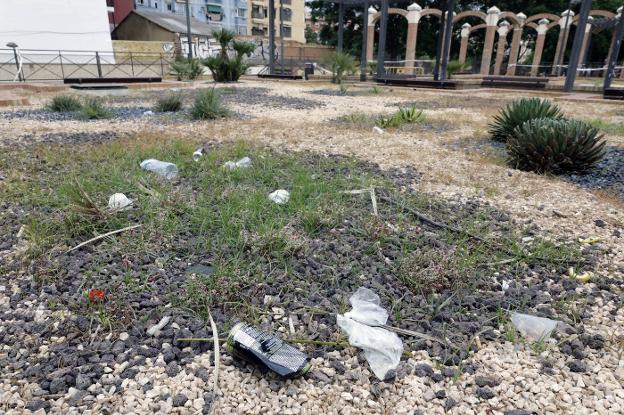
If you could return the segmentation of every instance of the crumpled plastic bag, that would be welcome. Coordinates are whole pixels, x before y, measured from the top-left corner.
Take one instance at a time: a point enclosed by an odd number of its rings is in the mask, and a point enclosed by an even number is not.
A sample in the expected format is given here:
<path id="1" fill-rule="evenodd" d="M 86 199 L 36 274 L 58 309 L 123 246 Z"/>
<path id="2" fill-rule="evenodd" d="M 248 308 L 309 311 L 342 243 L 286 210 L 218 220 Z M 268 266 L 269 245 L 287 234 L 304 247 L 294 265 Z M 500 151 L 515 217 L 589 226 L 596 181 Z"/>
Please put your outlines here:
<path id="1" fill-rule="evenodd" d="M 511 315 L 511 321 L 515 328 L 524 336 L 529 337 L 535 340 L 546 340 L 550 338 L 552 332 L 557 328 L 558 322 L 547 318 L 540 317 L 514 312 Z"/>
<path id="2" fill-rule="evenodd" d="M 277 204 L 285 204 L 289 201 L 290 195 L 288 191 L 283 189 L 279 189 L 269 194 L 269 196 L 268 196 L 270 200 Z"/>
<path id="3" fill-rule="evenodd" d="M 398 367 L 403 351 L 403 344 L 397 334 L 382 328 L 370 326 L 384 325 L 387 321 L 388 312 L 380 306 L 380 298 L 374 291 L 361 286 L 349 299 L 353 309 L 343 315 L 337 314 L 337 324 L 349 337 L 350 344 L 363 350 L 371 369 L 378 379 L 384 380 L 389 372 Z"/>

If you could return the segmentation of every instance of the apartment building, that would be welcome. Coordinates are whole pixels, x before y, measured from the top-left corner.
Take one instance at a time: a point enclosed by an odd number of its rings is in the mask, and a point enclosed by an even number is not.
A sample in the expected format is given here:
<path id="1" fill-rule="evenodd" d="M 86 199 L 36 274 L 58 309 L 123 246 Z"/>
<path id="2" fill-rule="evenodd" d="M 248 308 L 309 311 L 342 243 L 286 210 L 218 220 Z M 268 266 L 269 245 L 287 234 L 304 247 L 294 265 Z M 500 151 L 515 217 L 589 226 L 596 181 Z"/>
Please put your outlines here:
<path id="1" fill-rule="evenodd" d="M 240 35 L 248 35 L 247 8 L 247 0 L 189 0 L 191 17 L 202 22 L 220 25 Z M 186 11 L 186 1 L 182 0 L 134 0 L 136 9 L 141 10 L 147 9 L 164 13 L 172 13 L 178 15 L 185 15 Z"/>
<path id="2" fill-rule="evenodd" d="M 276 38 L 280 38 L 280 21 L 283 20 L 283 39 L 305 43 L 305 4 L 304 0 L 275 0 L 275 34 Z M 260 36 L 264 37 L 268 36 L 269 21 L 268 16 L 268 10 L 269 0 L 248 0 L 248 7 L 249 13 L 247 21 L 248 27 L 248 33 L 253 36 Z M 280 17 L 280 5 L 283 11 Z"/>

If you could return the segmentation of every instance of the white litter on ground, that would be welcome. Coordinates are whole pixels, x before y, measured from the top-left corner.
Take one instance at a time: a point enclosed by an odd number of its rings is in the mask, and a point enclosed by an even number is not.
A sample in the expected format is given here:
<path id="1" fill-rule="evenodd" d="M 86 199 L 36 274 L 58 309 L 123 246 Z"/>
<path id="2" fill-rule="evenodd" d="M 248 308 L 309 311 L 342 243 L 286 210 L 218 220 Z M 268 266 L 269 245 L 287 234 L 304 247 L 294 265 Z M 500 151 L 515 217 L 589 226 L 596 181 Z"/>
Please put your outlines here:
<path id="1" fill-rule="evenodd" d="M 283 189 L 279 189 L 269 194 L 269 199 L 278 204 L 286 204 L 289 200 L 290 195 L 288 191 Z"/>

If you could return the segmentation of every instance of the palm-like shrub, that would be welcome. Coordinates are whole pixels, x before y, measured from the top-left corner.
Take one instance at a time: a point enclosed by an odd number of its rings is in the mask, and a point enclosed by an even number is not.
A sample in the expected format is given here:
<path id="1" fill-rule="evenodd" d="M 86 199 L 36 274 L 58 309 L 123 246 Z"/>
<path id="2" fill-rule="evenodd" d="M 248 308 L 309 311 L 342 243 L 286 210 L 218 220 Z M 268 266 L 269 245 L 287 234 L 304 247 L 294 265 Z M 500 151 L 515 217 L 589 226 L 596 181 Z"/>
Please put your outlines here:
<path id="1" fill-rule="evenodd" d="M 191 109 L 191 115 L 193 119 L 214 119 L 228 116 L 229 112 L 227 108 L 224 107 L 221 101 L 220 96 L 215 89 L 208 89 L 199 92 L 196 97 L 192 108 Z"/>
<path id="2" fill-rule="evenodd" d="M 329 68 L 332 73 L 332 83 L 340 84 L 345 74 L 354 74 L 357 68 L 357 65 L 355 60 L 352 56 L 347 53 L 337 52 L 330 55 L 325 59 L 324 64 Z"/>
<path id="3" fill-rule="evenodd" d="M 514 133 L 507 141 L 507 149 L 510 164 L 519 169 L 541 173 L 547 172 L 556 174 L 568 172 L 584 172 L 601 159 L 604 154 L 605 141 L 597 128 L 578 120 L 543 118 L 530 120 L 515 128 Z"/>
<path id="4" fill-rule="evenodd" d="M 172 70 L 176 75 L 178 81 L 187 80 L 195 80 L 199 78 L 203 73 L 203 67 L 198 59 L 180 59 L 170 64 Z"/>
<path id="5" fill-rule="evenodd" d="M 452 60 L 447 63 L 447 75 L 449 79 L 454 75 L 463 71 L 469 67 L 471 66 L 467 63 L 463 63 L 458 60 Z"/>
<path id="6" fill-rule="evenodd" d="M 96 119 L 104 119 L 112 117 L 113 113 L 108 109 L 106 108 L 101 100 L 95 97 L 87 98 L 81 108 L 80 114 L 83 119 L 95 120 Z"/>
<path id="7" fill-rule="evenodd" d="M 180 94 L 174 93 L 171 93 L 159 98 L 155 106 L 155 110 L 158 112 L 176 112 L 182 109 L 183 104 L 182 103 L 182 99 Z"/>
<path id="8" fill-rule="evenodd" d="M 548 100 L 544 100 L 537 98 L 523 98 L 518 100 L 513 101 L 500 111 L 498 115 L 494 117 L 494 121 L 489 126 L 489 132 L 492 138 L 497 141 L 505 142 L 513 135 L 515 128 L 530 120 L 542 118 L 561 119 L 563 115 L 559 107 Z"/>
<path id="9" fill-rule="evenodd" d="M 51 111 L 56 112 L 72 112 L 80 110 L 82 105 L 77 97 L 70 95 L 60 95 L 53 97 L 46 107 Z"/>
<path id="10" fill-rule="evenodd" d="M 226 29 L 222 29 L 213 34 L 215 38 L 221 46 L 221 50 L 219 54 L 202 60 L 202 64 L 209 68 L 216 82 L 231 82 L 238 81 L 241 76 L 246 72 L 248 66 L 244 61 L 244 57 L 250 55 L 255 49 L 255 44 L 251 42 L 240 41 L 234 40 L 235 32 Z"/>

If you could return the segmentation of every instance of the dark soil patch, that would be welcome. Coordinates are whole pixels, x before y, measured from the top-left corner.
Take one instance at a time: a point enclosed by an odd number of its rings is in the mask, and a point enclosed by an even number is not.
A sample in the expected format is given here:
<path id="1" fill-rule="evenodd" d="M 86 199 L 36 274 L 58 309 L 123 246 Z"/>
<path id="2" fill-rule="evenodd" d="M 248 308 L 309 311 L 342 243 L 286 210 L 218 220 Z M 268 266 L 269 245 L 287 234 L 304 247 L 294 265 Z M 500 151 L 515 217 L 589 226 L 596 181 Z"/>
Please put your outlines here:
<path id="1" fill-rule="evenodd" d="M 624 200 L 624 148 L 611 146 L 606 148 L 605 157 L 585 174 L 577 174 L 563 175 L 562 177 L 584 188 L 605 190 L 616 195 Z"/>

